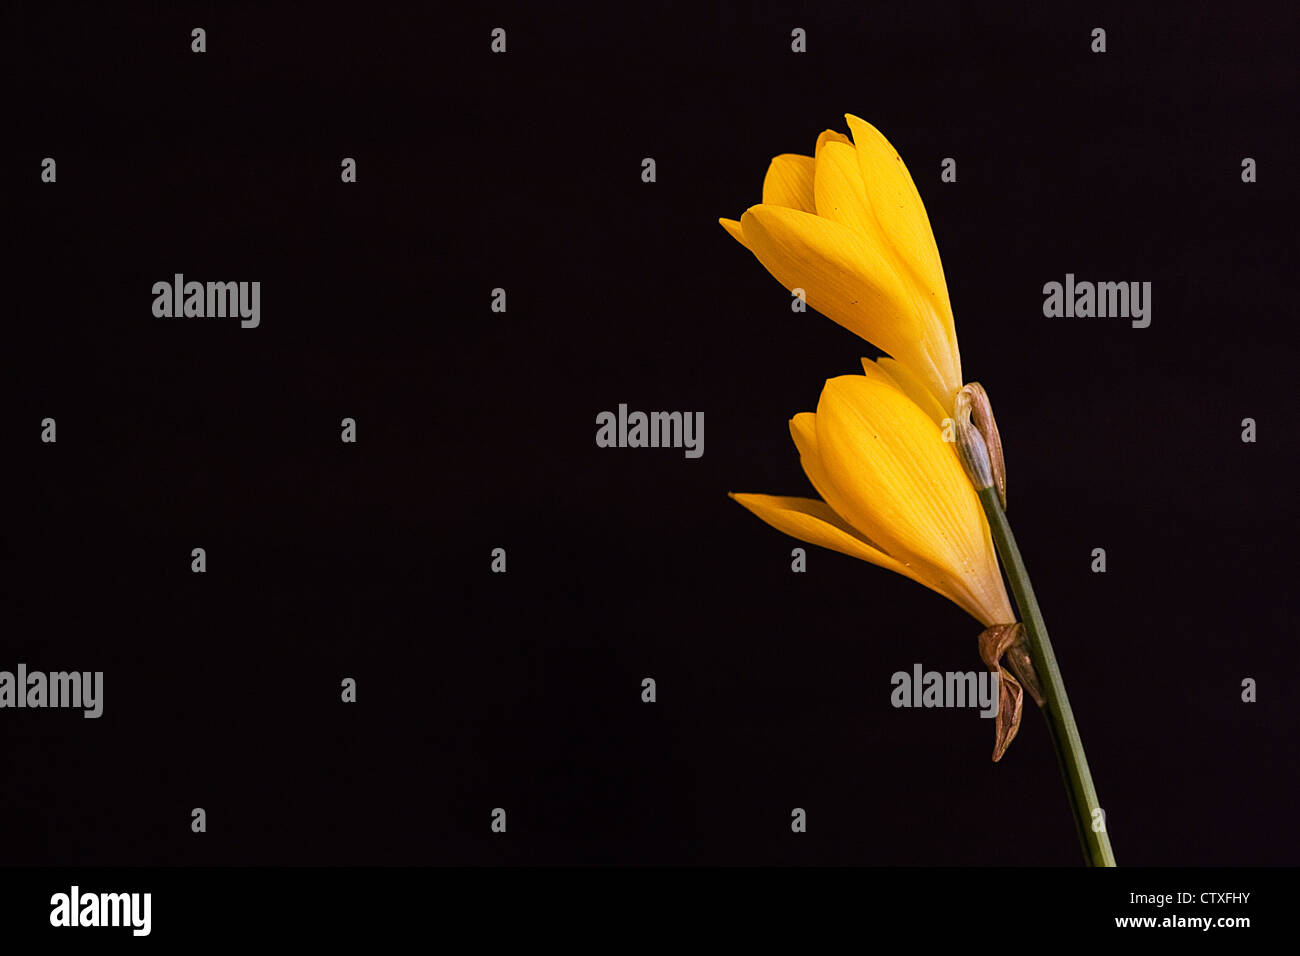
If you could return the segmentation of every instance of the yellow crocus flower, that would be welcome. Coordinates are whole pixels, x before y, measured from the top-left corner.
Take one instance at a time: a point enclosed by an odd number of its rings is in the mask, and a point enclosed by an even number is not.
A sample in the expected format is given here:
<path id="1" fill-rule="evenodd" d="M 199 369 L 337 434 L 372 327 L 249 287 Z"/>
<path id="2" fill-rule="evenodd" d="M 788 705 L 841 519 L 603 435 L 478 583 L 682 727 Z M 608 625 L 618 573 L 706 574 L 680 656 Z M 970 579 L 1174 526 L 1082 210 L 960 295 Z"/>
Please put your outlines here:
<path id="1" fill-rule="evenodd" d="M 1006 474 L 1001 441 L 986 391 L 976 382 L 964 384 L 946 281 L 924 205 L 899 155 L 880 132 L 856 116 L 846 115 L 852 139 L 829 129 L 818 138 L 813 156 L 786 154 L 773 158 L 763 184 L 762 201 L 737 220 L 719 220 L 780 283 L 820 311 L 889 355 L 876 361 L 863 360 L 864 375 L 846 375 L 826 380 L 815 413 L 796 414 L 789 426 L 805 472 L 821 498 L 732 493 L 732 497 L 771 526 L 794 537 L 895 571 L 949 598 L 985 626 L 978 641 L 981 659 L 1000 679 L 993 760 L 999 760 L 1018 731 L 1026 689 L 1049 723 L 1089 865 L 1116 865 L 1105 828 L 1095 827 L 1099 802 L 1053 650 L 1023 562 L 1006 520 Z M 1017 623 L 997 562 L 1000 549 L 1026 621 Z"/>
<path id="2" fill-rule="evenodd" d="M 826 381 L 815 412 L 797 414 L 789 424 L 805 472 L 821 499 L 736 493 L 731 496 L 770 525 L 805 542 L 829 548 L 903 574 L 952 600 L 987 627 L 1016 622 L 1001 575 L 987 519 L 952 442 L 944 440 L 939 413 L 936 400 L 922 389 L 919 403 L 910 393 L 919 387 L 896 379 L 897 364 L 864 360 L 864 375 L 843 375 Z"/>
<path id="3" fill-rule="evenodd" d="M 719 220 L 729 233 L 749 249 L 769 272 L 789 290 L 802 289 L 811 306 L 892 356 L 927 390 L 948 416 L 953 412 L 955 395 L 962 385 L 961 364 L 946 281 L 926 211 L 910 175 L 893 146 L 874 127 L 854 115 L 845 116 L 853 139 L 828 129 L 818 138 L 814 156 L 786 154 L 773 158 L 763 184 L 762 203 L 748 209 L 739 220 Z"/>

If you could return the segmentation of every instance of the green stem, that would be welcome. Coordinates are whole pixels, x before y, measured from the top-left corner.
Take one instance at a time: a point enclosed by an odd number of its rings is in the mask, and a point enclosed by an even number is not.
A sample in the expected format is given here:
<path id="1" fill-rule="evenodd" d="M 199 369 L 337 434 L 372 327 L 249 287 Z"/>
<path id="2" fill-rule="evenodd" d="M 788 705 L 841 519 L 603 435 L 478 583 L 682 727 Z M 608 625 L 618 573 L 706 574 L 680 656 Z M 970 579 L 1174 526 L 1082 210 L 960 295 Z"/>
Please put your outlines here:
<path id="1" fill-rule="evenodd" d="M 1093 811 L 1100 806 L 1080 737 L 1053 649 L 1024 563 L 995 488 L 987 488 L 978 492 L 1025 628 L 1029 651 L 1045 701 L 1042 710 L 1047 721 L 1065 782 L 1086 862 L 1091 866 L 1116 866 L 1107 831 L 1094 829 Z M 1104 815 L 1099 818 L 1104 826 Z"/>

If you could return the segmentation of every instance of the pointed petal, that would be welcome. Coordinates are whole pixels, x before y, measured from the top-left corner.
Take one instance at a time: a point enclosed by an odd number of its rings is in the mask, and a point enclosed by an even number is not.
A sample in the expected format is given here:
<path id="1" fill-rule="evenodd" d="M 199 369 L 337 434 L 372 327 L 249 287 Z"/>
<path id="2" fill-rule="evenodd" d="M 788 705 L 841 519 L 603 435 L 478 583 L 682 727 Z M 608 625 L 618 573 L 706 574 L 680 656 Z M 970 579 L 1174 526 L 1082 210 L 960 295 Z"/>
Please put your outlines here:
<path id="1" fill-rule="evenodd" d="M 983 511 L 952 446 L 941 439 L 939 428 L 928 415 L 896 386 L 867 376 L 841 376 L 826 382 L 815 418 L 817 449 L 826 480 L 832 484 L 825 492 L 827 504 L 857 531 L 903 564 L 936 574 L 931 586 L 952 599 L 987 626 L 1014 621 Z"/>
<path id="2" fill-rule="evenodd" d="M 815 499 L 740 493 L 731 493 L 730 496 L 765 522 L 780 531 L 805 542 L 837 551 L 904 574 L 908 571 L 897 561 L 864 540 L 823 502 Z"/>
<path id="3" fill-rule="evenodd" d="M 796 154 L 781 154 L 772 159 L 765 176 L 762 192 L 762 203 L 812 212 L 814 205 L 813 182 L 814 178 L 814 161 L 812 157 Z"/>
<path id="4" fill-rule="evenodd" d="M 872 242 L 878 229 L 864 186 L 856 153 L 852 146 L 836 142 L 829 142 L 819 148 L 815 164 L 813 188 L 816 214 L 850 228 L 864 238 Z"/>
<path id="5" fill-rule="evenodd" d="M 744 238 L 740 221 L 720 218 L 719 223 L 731 236 L 747 248 L 749 248 Z"/>
<path id="6" fill-rule="evenodd" d="M 879 228 L 879 236 L 892 247 L 898 260 L 922 290 L 933 312 L 944 325 L 948 339 L 955 348 L 956 339 L 947 287 L 933 232 L 923 203 L 908 170 L 892 144 L 872 125 L 851 114 L 846 116 L 853 137 L 866 194 Z"/>
<path id="7" fill-rule="evenodd" d="M 818 137 L 814 154 L 815 157 L 819 156 L 823 146 L 827 143 L 840 143 L 852 146 L 852 141 L 847 135 L 831 129 L 825 129 Z"/>
<path id="8" fill-rule="evenodd" d="M 953 396 L 960 387 L 959 365 L 954 379 L 953 354 L 942 333 L 942 327 L 927 313 L 918 313 L 912 284 L 901 277 L 879 247 L 848 227 L 813 214 L 778 206 L 760 205 L 747 209 L 741 221 L 746 243 L 767 270 L 788 289 L 804 288 L 809 303 L 816 309 L 909 366 L 942 402 L 942 395 Z"/>
<path id="9" fill-rule="evenodd" d="M 909 279 L 914 295 L 914 308 L 936 326 L 934 336 L 947 345 L 936 352 L 945 385 L 935 394 L 941 405 L 951 415 L 952 396 L 962 383 L 959 349 L 948 291 L 934 235 L 923 203 L 912 179 L 896 150 L 878 130 L 856 116 L 848 115 L 847 119 L 855 141 L 855 152 L 875 227 L 868 229 L 874 240 L 888 250 L 887 257 L 901 275 Z"/>
<path id="10" fill-rule="evenodd" d="M 861 361 L 864 376 L 871 380 L 893 388 L 901 390 L 901 386 L 889 368 L 879 362 L 863 357 Z M 896 361 L 890 360 L 894 368 L 900 365 Z"/>
<path id="11" fill-rule="evenodd" d="M 944 419 L 948 417 L 943 407 L 919 378 L 912 373 L 908 367 L 892 358 L 885 356 L 873 362 L 869 359 L 862 358 L 863 366 L 873 365 L 887 372 L 905 394 L 920 406 L 938 425 L 942 426 Z"/>
<path id="12" fill-rule="evenodd" d="M 814 488 L 824 501 L 828 493 L 835 494 L 835 487 L 822 464 L 817 445 L 815 413 L 799 413 L 790 420 L 790 432 L 800 455 L 801 465 Z M 854 534 L 876 550 L 885 551 L 859 529 L 854 529 Z"/>

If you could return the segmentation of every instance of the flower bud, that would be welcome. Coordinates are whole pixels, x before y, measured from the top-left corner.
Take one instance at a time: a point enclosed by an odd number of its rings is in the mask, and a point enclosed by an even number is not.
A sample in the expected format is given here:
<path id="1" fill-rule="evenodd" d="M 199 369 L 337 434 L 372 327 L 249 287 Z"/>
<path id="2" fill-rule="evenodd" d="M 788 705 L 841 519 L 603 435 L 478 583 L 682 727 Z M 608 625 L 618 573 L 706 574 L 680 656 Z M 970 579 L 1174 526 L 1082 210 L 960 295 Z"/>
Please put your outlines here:
<path id="1" fill-rule="evenodd" d="M 987 451 L 994 485 L 997 487 L 999 498 L 1004 511 L 1007 505 L 1006 488 L 1006 475 L 1002 444 L 986 390 L 977 382 L 970 382 L 963 387 L 962 392 L 968 392 L 971 421 L 982 437 Z"/>
<path id="2" fill-rule="evenodd" d="M 994 478 L 988 448 L 981 432 L 972 422 L 972 402 L 971 387 L 967 384 L 956 395 L 954 416 L 955 440 L 956 450 L 966 472 L 976 490 L 980 491 L 994 486 Z"/>

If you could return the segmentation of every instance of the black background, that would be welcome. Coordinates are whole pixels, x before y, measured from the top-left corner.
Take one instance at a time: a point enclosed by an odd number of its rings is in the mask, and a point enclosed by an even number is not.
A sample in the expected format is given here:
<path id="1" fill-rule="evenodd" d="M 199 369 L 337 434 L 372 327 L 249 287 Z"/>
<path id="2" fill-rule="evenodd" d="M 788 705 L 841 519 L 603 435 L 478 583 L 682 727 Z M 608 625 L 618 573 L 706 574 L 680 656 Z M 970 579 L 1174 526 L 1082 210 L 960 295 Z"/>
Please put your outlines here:
<path id="1" fill-rule="evenodd" d="M 726 491 L 809 494 L 785 422 L 873 349 L 821 316 L 791 314 L 788 294 L 716 224 L 758 202 L 766 164 L 856 112 L 887 134 L 912 170 L 934 226 L 955 308 L 965 376 L 989 387 L 1008 452 L 1010 515 L 1051 628 L 1121 865 L 1276 864 L 1296 862 L 1295 353 L 1294 14 L 1281 5 L 1009 5 L 845 4 L 446 9 L 440 6 L 18 5 L 6 12 L 6 342 L 3 668 L 104 670 L 105 715 L 7 709 L 0 717 L 0 861 L 19 864 L 398 863 L 1078 864 L 1080 854 L 1045 724 L 1032 712 L 1003 762 L 991 763 L 992 725 L 969 711 L 892 709 L 889 675 L 899 669 L 977 670 L 976 622 L 926 589 L 850 558 L 810 548 L 807 574 L 791 574 L 789 541 L 726 499 Z M 203 280 L 261 280 L 263 324 L 153 317 L 151 285 L 177 272 Z M 596 448 L 594 416 L 618 406 L 705 412 L 705 454 Z M 1065 277 L 1153 282 L 1152 324 L 1042 317 L 1042 285 Z M 492 27 L 508 29 L 508 54 L 488 52 Z M 58 444 L 38 441 L 42 417 L 58 419 Z M 508 834 L 489 832 L 491 808 L 508 809 Z M 358 444 L 338 441 L 343 416 L 357 418 Z M 339 182 L 342 157 L 357 158 L 359 183 Z M 508 573 L 488 572 L 493 547 L 508 549 Z M 1093 26 L 1107 28 L 1108 53 L 1088 51 Z M 58 184 L 39 182 L 43 157 L 57 158 Z M 191 548 L 207 549 L 208 573 L 189 572 Z M 790 53 L 792 27 L 808 30 L 808 53 Z M 1258 160 L 1259 182 L 1240 182 L 1242 157 Z M 808 810 L 808 833 L 789 832 L 794 806 Z M 658 680 L 658 703 L 640 702 L 642 677 Z M 1108 573 L 1089 572 L 1092 548 L 1107 549 Z M 208 53 L 190 53 L 192 27 L 206 28 Z M 208 833 L 190 832 L 191 808 L 206 808 Z M 1259 702 L 1240 702 L 1242 678 L 1258 680 Z M 958 159 L 958 183 L 938 181 L 946 156 Z M 346 676 L 359 681 L 355 706 L 338 700 Z M 495 286 L 508 290 L 508 313 L 488 309 Z M 1239 440 L 1245 416 L 1258 420 L 1258 443 Z M 640 182 L 644 156 L 657 159 L 658 182 Z"/>

